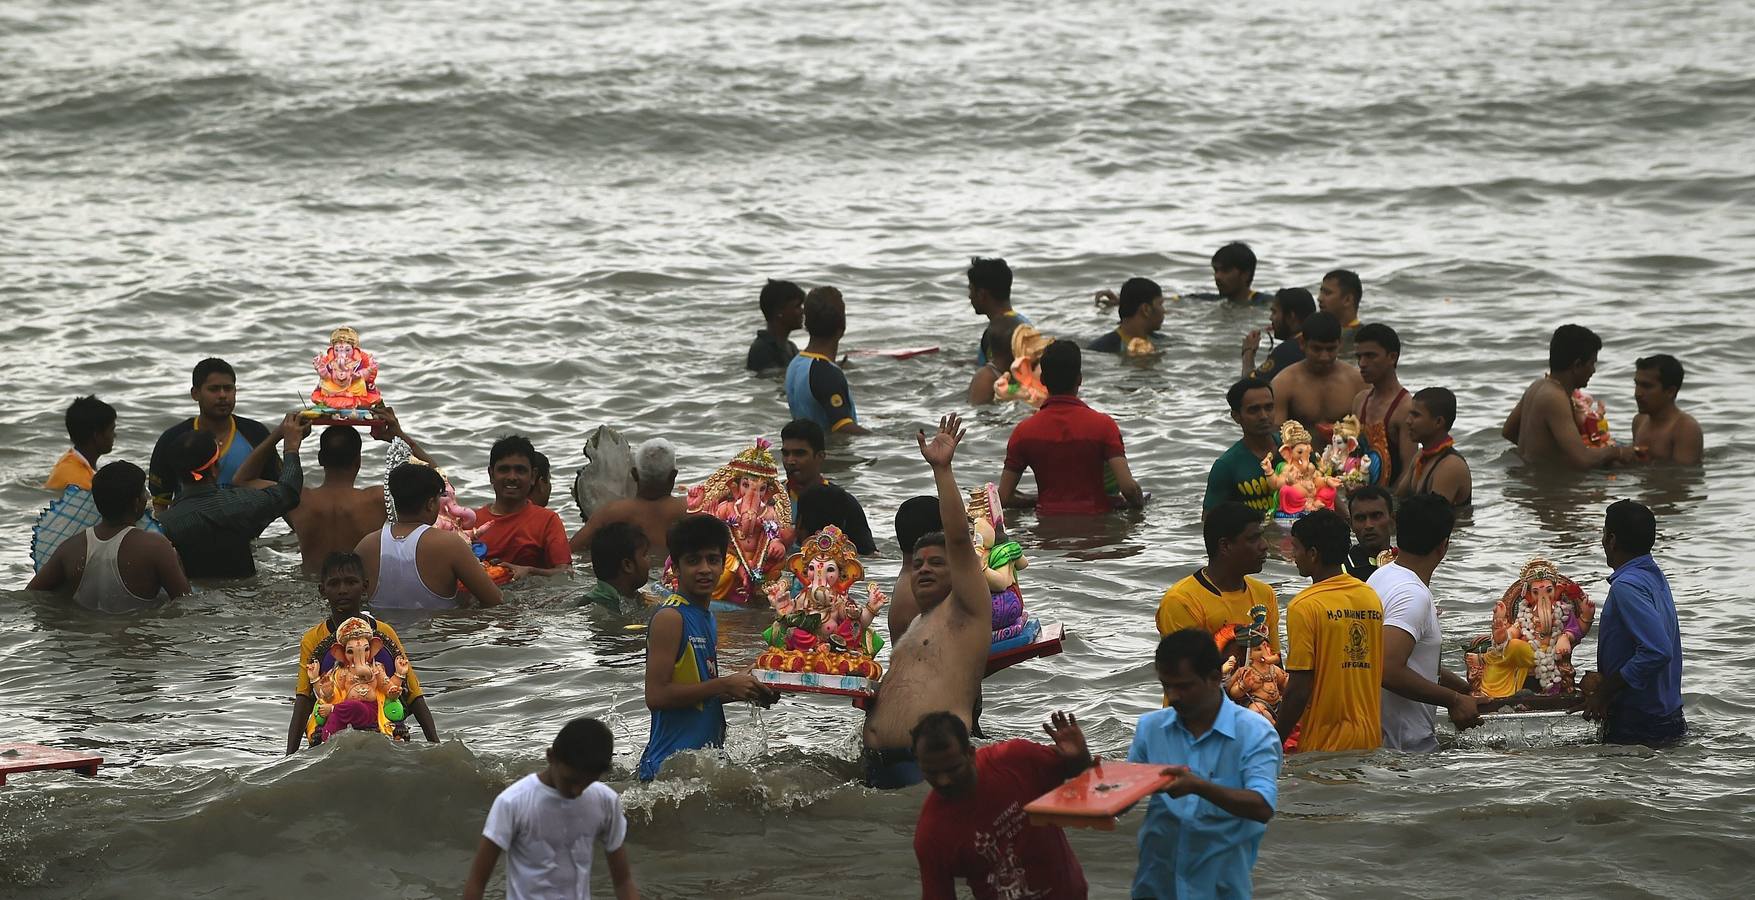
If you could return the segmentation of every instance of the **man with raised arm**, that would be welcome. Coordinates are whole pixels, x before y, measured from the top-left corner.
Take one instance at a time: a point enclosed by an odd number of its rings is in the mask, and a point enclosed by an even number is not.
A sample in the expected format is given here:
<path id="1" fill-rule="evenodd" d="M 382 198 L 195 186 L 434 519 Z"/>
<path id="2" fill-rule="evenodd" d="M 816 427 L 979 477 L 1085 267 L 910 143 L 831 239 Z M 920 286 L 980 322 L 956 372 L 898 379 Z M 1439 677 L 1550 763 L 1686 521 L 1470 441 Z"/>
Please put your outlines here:
<path id="1" fill-rule="evenodd" d="M 882 789 L 906 787 L 924 780 L 915 756 L 911 731 L 928 713 L 949 711 L 968 725 L 972 723 L 991 640 L 992 597 L 965 522 L 964 498 L 950 466 L 964 433 L 958 415 L 945 416 L 930 443 L 923 431 L 916 436 L 921 454 L 933 471 L 942 522 L 954 525 L 949 530 L 920 537 L 913 551 L 913 588 L 920 612 L 894 647 L 889 668 L 862 730 L 868 786 Z"/>

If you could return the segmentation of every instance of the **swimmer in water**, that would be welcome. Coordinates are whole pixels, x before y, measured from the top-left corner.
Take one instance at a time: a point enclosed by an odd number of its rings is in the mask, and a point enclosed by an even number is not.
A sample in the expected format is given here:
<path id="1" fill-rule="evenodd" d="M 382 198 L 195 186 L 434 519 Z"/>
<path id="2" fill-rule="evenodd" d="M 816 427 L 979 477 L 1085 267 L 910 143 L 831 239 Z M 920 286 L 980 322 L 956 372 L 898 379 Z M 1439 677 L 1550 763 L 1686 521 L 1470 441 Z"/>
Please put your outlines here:
<path id="1" fill-rule="evenodd" d="M 1373 323 L 1358 330 L 1355 348 L 1359 374 L 1369 387 L 1356 395 L 1352 412 L 1360 426 L 1362 437 L 1383 456 L 1381 475 L 1375 483 L 1386 486 L 1392 484 L 1417 453 L 1417 446 L 1407 425 L 1412 405 L 1409 392 L 1402 386 L 1397 375 L 1401 343 L 1395 331 L 1385 324 Z"/>
<path id="2" fill-rule="evenodd" d="M 1659 354 L 1636 360 L 1634 395 L 1639 411 L 1632 423 L 1635 450 L 1641 461 L 1654 462 L 1667 461 L 1685 465 L 1699 465 L 1702 459 L 1704 448 L 1703 432 L 1697 420 L 1678 408 L 1676 399 L 1684 378 L 1684 369 L 1678 359 L 1666 354 Z"/>
<path id="3" fill-rule="evenodd" d="M 1308 319 L 1299 338 L 1304 348 L 1305 358 L 1276 375 L 1272 381 L 1275 398 L 1275 424 L 1277 428 L 1289 419 L 1301 422 L 1313 437 L 1313 449 L 1320 451 L 1332 438 L 1333 424 L 1351 412 L 1356 398 L 1366 385 L 1358 370 L 1348 363 L 1338 361 L 1341 338 L 1340 322 L 1332 314 L 1319 311 Z"/>
<path id="4" fill-rule="evenodd" d="M 1233 242 L 1222 247 L 1214 253 L 1211 261 L 1215 286 L 1221 298 L 1234 303 L 1254 305 L 1267 302 L 1271 299 L 1269 294 L 1253 290 L 1252 285 L 1257 265 L 1256 256 L 1248 245 L 1240 242 Z"/>
<path id="5" fill-rule="evenodd" d="M 1008 320 L 1017 324 L 1029 324 L 1030 320 L 1012 309 L 1011 292 L 1013 276 L 1012 270 L 1003 258 L 971 258 L 971 267 L 967 270 L 968 298 L 975 312 L 986 317 L 990 328 Z M 984 365 L 989 361 L 986 341 L 984 339 L 978 351 L 977 364 Z"/>
<path id="6" fill-rule="evenodd" d="M 761 291 L 759 303 L 767 327 L 758 331 L 746 355 L 746 369 L 757 372 L 784 370 L 798 352 L 798 347 L 788 338 L 791 332 L 803 327 L 805 292 L 791 281 L 779 281 L 770 279 Z"/>
<path id="7" fill-rule="evenodd" d="M 1303 349 L 1298 337 L 1302 332 L 1303 324 L 1315 311 L 1316 303 L 1307 290 L 1300 288 L 1283 288 L 1276 293 L 1270 309 L 1270 333 L 1279 343 L 1270 352 L 1268 359 L 1257 365 L 1256 360 L 1262 334 L 1258 328 L 1246 334 L 1242 347 L 1242 377 L 1270 381 L 1280 372 L 1303 359 Z"/>
<path id="8" fill-rule="evenodd" d="M 1359 312 L 1363 289 L 1359 276 L 1350 270 L 1338 269 L 1325 274 L 1319 289 L 1318 301 L 1322 310 L 1334 315 L 1342 324 L 1343 342 L 1351 342 L 1361 325 Z"/>
<path id="9" fill-rule="evenodd" d="M 1514 407 L 1502 428 L 1502 437 L 1516 445 L 1526 461 L 1536 464 L 1558 465 L 1577 470 L 1586 470 L 1611 465 L 1632 458 L 1631 448 L 1612 446 L 1593 446 L 1585 442 L 1574 419 L 1572 393 L 1587 386 L 1595 371 L 1602 341 L 1590 328 L 1566 323 L 1555 330 L 1549 344 L 1549 373 L 1531 384 Z"/>

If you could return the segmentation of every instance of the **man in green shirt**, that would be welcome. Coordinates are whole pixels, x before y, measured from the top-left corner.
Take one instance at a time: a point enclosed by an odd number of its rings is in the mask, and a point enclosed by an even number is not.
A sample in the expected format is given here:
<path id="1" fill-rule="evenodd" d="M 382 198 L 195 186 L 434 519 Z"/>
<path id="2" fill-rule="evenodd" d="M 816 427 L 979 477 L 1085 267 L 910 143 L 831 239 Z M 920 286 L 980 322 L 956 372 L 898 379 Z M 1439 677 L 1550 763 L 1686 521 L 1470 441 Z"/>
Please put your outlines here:
<path id="1" fill-rule="evenodd" d="M 594 535 L 591 544 L 591 563 L 598 582 L 581 601 L 581 605 L 598 604 L 621 616 L 642 606 L 637 591 L 648 582 L 650 542 L 641 528 L 629 522 L 616 522 L 605 526 Z"/>
<path id="2" fill-rule="evenodd" d="M 1212 466 L 1203 503 L 1203 514 L 1226 501 L 1238 501 L 1267 516 L 1274 507 L 1274 491 L 1268 483 L 1262 465 L 1263 458 L 1271 456 L 1278 460 L 1275 438 L 1273 389 L 1267 381 L 1247 376 L 1235 383 L 1226 394 L 1231 416 L 1241 429 L 1243 437 L 1223 453 Z"/>

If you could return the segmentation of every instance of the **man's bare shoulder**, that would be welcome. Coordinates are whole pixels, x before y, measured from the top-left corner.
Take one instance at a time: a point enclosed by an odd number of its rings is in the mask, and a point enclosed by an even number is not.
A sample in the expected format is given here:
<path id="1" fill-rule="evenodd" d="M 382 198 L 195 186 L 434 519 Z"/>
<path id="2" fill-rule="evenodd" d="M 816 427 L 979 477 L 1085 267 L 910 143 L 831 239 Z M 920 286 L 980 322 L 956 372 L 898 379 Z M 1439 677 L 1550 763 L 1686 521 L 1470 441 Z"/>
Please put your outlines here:
<path id="1" fill-rule="evenodd" d="M 1283 386 L 1290 386 L 1301 383 L 1307 379 L 1307 368 L 1304 361 L 1300 360 L 1282 370 L 1271 380 L 1271 384 L 1277 388 Z"/>

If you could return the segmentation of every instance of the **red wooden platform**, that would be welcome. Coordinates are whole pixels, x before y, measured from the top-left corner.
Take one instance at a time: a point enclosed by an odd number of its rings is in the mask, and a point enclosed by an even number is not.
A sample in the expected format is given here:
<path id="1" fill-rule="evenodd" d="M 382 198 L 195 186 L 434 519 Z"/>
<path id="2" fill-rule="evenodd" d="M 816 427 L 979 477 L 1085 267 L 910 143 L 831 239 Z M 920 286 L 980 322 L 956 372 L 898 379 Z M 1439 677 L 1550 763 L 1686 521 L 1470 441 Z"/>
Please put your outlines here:
<path id="1" fill-rule="evenodd" d="M 37 771 L 70 769 L 87 776 L 95 776 L 102 761 L 101 757 L 28 743 L 0 743 L 0 786 L 5 785 L 8 775 Z"/>
<path id="2" fill-rule="evenodd" d="M 1062 623 L 1051 623 L 1043 626 L 1039 637 L 1035 642 L 1000 653 L 989 657 L 984 675 L 988 675 L 1030 659 L 1058 654 L 1062 652 L 1065 629 Z"/>

